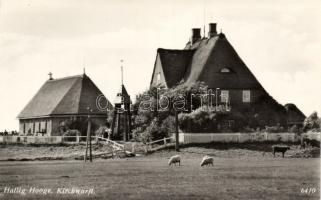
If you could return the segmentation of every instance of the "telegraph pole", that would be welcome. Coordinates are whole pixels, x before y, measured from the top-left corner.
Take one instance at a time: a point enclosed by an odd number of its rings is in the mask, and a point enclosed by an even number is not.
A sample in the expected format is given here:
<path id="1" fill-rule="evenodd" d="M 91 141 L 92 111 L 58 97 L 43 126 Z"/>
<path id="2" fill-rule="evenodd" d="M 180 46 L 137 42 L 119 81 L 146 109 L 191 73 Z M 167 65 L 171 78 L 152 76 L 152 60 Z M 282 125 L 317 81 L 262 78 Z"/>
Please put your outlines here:
<path id="1" fill-rule="evenodd" d="M 91 127 L 90 112 L 92 111 L 89 107 L 87 108 L 88 112 L 88 120 L 87 133 L 86 144 L 86 148 L 84 160 L 85 162 L 87 161 L 88 149 L 89 147 L 89 158 L 91 163 L 92 161 L 92 152 L 91 137 Z"/>

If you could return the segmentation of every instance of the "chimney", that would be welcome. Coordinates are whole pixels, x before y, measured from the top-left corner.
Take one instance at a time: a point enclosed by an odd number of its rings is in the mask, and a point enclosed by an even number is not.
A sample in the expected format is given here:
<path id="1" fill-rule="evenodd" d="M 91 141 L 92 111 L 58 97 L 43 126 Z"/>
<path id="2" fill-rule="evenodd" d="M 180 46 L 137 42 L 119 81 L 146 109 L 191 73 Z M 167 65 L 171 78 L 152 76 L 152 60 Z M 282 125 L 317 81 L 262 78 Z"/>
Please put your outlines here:
<path id="1" fill-rule="evenodd" d="M 209 24 L 209 28 L 208 37 L 210 38 L 217 35 L 216 25 L 218 24 L 215 23 L 211 23 Z"/>
<path id="2" fill-rule="evenodd" d="M 200 35 L 201 29 L 199 28 L 192 28 L 192 32 L 191 41 L 192 44 L 199 39 L 201 39 L 201 33 Z"/>

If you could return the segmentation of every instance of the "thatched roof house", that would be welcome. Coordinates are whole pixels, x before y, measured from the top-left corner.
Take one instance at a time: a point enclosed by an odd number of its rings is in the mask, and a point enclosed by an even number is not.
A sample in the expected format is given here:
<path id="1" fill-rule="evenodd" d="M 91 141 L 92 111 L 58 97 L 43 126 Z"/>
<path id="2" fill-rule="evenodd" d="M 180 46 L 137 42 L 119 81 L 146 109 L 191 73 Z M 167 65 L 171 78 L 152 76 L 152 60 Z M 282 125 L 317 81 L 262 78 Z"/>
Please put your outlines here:
<path id="1" fill-rule="evenodd" d="M 208 37 L 200 37 L 200 29 L 193 29 L 191 40 L 188 42 L 183 50 L 158 49 L 151 82 L 151 86 L 161 85 L 170 88 L 183 82 L 185 84 L 191 84 L 197 82 L 204 82 L 209 88 L 240 89 L 249 89 L 264 90 L 261 85 L 249 69 L 238 55 L 223 33 L 216 33 L 216 24 L 210 24 L 210 31 Z"/>
<path id="2" fill-rule="evenodd" d="M 90 112 L 91 119 L 98 125 L 104 124 L 106 120 L 106 106 L 110 109 L 112 108 L 112 104 L 106 99 L 102 93 L 93 82 L 85 73 L 84 75 L 73 76 L 56 79 L 54 79 L 50 76 L 49 80 L 46 81 L 36 94 L 20 113 L 18 117 L 20 125 L 20 133 L 27 134 L 31 134 L 40 133 L 50 135 L 54 135 L 61 134 L 67 126 L 78 120 L 85 120 Z"/>
<path id="3" fill-rule="evenodd" d="M 247 107 L 248 111 L 255 104 L 260 104 L 263 100 L 268 102 L 271 106 L 268 110 L 275 110 L 277 114 L 284 116 L 286 112 L 284 107 L 276 102 L 266 91 L 251 71 L 242 60 L 237 53 L 226 37 L 223 33 L 217 33 L 216 28 L 216 22 L 209 24 L 209 31 L 207 36 L 201 36 L 201 29 L 197 28 L 192 29 L 192 35 L 189 41 L 186 45 L 184 49 L 180 50 L 163 49 L 161 48 L 157 50 L 156 58 L 150 86 L 153 87 L 159 87 L 172 88 L 179 84 L 187 86 L 193 85 L 197 82 L 203 82 L 210 89 L 216 93 L 218 101 L 216 104 L 230 104 L 232 113 L 235 109 Z"/>

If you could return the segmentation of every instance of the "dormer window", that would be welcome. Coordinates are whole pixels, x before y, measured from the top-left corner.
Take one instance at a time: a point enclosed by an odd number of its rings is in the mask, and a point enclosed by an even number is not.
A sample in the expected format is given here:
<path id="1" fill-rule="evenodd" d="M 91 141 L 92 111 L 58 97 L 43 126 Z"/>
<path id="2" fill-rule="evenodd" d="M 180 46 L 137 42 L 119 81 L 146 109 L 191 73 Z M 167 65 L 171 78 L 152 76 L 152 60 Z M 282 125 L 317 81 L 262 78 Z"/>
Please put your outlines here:
<path id="1" fill-rule="evenodd" d="M 161 77 L 160 73 L 157 73 L 157 84 L 161 83 L 160 82 Z"/>
<path id="2" fill-rule="evenodd" d="M 222 73 L 231 73 L 231 70 L 228 68 L 223 68 L 219 71 Z"/>

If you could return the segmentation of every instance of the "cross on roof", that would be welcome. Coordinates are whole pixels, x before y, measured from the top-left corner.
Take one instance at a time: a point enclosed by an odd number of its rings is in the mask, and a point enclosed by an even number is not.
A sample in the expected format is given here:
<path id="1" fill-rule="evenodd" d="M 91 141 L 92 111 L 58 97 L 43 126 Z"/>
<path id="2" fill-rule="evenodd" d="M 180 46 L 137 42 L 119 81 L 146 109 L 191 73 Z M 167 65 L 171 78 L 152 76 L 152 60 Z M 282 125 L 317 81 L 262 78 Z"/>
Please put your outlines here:
<path id="1" fill-rule="evenodd" d="M 49 80 L 53 80 L 52 74 L 53 75 L 50 71 L 48 74 L 49 76 Z"/>

